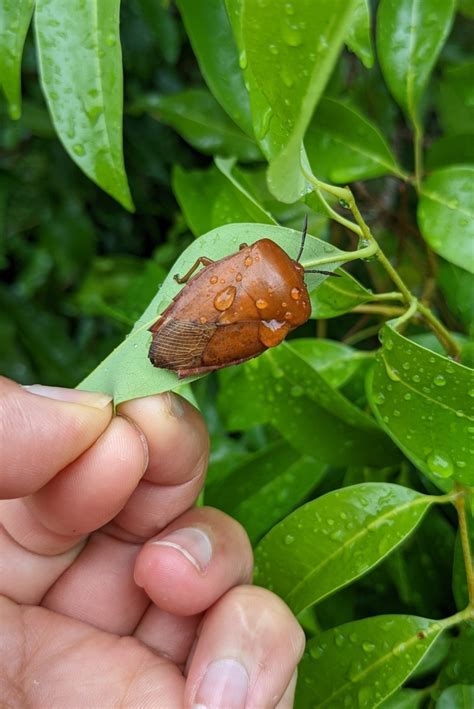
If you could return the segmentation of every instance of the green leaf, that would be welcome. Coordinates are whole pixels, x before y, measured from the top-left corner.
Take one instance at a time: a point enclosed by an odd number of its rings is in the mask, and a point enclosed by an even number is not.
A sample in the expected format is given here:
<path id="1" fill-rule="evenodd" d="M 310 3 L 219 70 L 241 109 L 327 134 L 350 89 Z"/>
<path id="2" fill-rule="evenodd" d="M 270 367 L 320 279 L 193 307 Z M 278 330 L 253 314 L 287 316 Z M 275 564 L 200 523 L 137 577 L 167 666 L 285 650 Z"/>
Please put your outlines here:
<path id="1" fill-rule="evenodd" d="M 323 378 L 332 388 L 339 388 L 345 385 L 360 368 L 365 363 L 373 357 L 371 353 L 359 351 L 337 341 L 327 340 L 320 338 L 299 338 L 291 341 L 290 346 L 293 350 L 304 358 Z M 327 282 L 323 281 L 320 288 Z"/>
<path id="2" fill-rule="evenodd" d="M 453 592 L 457 608 L 462 611 L 469 602 L 469 597 L 467 583 L 466 570 L 464 560 L 460 530 L 458 530 L 455 546 L 453 565 L 452 582 Z M 466 511 L 468 534 L 471 552 L 471 564 L 474 564 L 474 516 L 466 505 Z M 469 497 L 466 501 L 468 503 Z"/>
<path id="3" fill-rule="evenodd" d="M 419 226 L 424 238 L 432 249 L 442 257 L 474 274 L 474 192 L 472 188 L 474 177 L 474 166 L 456 166 L 436 171 L 430 175 L 421 187 L 417 216 Z"/>
<path id="4" fill-rule="evenodd" d="M 373 419 L 353 404 L 341 393 L 333 389 L 291 344 L 284 343 L 279 348 L 267 351 L 257 362 L 249 380 L 250 388 L 248 396 L 265 401 L 268 420 L 291 445 L 303 453 L 317 457 L 328 464 L 338 466 L 350 464 L 375 465 L 386 462 L 391 463 L 399 460 L 399 453 L 395 447 L 390 445 Z"/>
<path id="5" fill-rule="evenodd" d="M 351 707 L 376 707 L 403 683 L 439 636 L 443 628 L 441 623 L 420 617 L 405 615 L 384 615 L 359 620 L 329 630 L 310 640 L 303 658 L 299 666 L 299 679 L 296 695 L 297 707 L 325 707 L 332 709 Z"/>
<path id="6" fill-rule="evenodd" d="M 34 0 L 6 0 L 0 4 L 0 85 L 8 102 L 9 114 L 12 119 L 19 119 L 21 115 L 21 66 L 24 44 L 33 12 Z"/>
<path id="7" fill-rule="evenodd" d="M 453 314 L 466 328 L 470 334 L 474 335 L 474 275 L 448 262 L 440 260 L 438 267 L 437 279 L 439 286 L 450 309 Z"/>
<path id="8" fill-rule="evenodd" d="M 320 482 L 325 470 L 324 463 L 308 456 L 301 456 L 284 441 L 278 441 L 257 452 L 248 456 L 231 470 L 230 474 L 207 487 L 205 494 L 205 503 L 223 510 L 240 522 L 246 530 L 252 543 L 256 543 L 270 528 L 292 510 Z"/>
<path id="9" fill-rule="evenodd" d="M 377 22 L 377 50 L 383 74 L 389 89 L 397 102 L 405 111 L 413 123 L 417 124 L 420 103 L 438 56 L 450 31 L 455 9 L 454 0 L 382 0 L 378 9 Z"/>
<path id="10" fill-rule="evenodd" d="M 434 141 L 428 149 L 426 155 L 425 163 L 428 170 L 434 170 L 439 168 L 450 167 L 454 165 L 470 164 L 474 166 L 474 133 L 448 135 Z"/>
<path id="11" fill-rule="evenodd" d="M 245 208 L 254 221 L 257 221 L 262 223 L 277 224 L 277 223 L 270 213 L 263 208 L 241 182 L 237 178 L 232 172 L 236 162 L 235 158 L 223 159 L 225 158 L 215 157 L 215 164 L 222 174 L 226 177 L 236 190 L 240 200 L 245 206 Z"/>
<path id="12" fill-rule="evenodd" d="M 308 158 L 316 174 L 322 179 L 327 179 L 337 183 L 344 183 L 361 179 L 368 179 L 388 174 L 402 175 L 402 171 L 397 165 L 395 158 L 378 128 L 354 109 L 337 100 L 324 97 L 319 104 L 306 134 L 305 143 Z"/>
<path id="13" fill-rule="evenodd" d="M 413 531 L 436 498 L 423 495 L 406 487 L 385 483 L 365 483 L 331 492 L 301 507 L 271 530 L 257 547 L 255 554 L 255 583 L 265 586 L 282 597 L 295 613 L 317 602 L 366 573 L 389 554 Z"/>
<path id="14" fill-rule="evenodd" d="M 120 0 L 85 0 L 80 3 L 72 3 L 67 0 L 37 0 L 35 18 L 38 59 L 42 85 L 58 136 L 71 157 L 86 175 L 131 212 L 134 208 L 130 194 L 124 167 L 122 147 L 122 123 L 123 99 L 121 50 L 119 32 L 119 20 Z"/>
<path id="15" fill-rule="evenodd" d="M 453 685 L 442 692 L 436 703 L 436 709 L 471 709 L 474 705 L 474 685 L 468 685 L 460 684 L 458 685 Z"/>
<path id="16" fill-rule="evenodd" d="M 374 55 L 372 46 L 371 31 L 371 19 L 370 8 L 368 0 L 357 0 L 352 19 L 350 23 L 348 34 L 346 38 L 346 43 L 351 50 L 355 53 L 362 62 L 366 68 L 371 69 L 374 63 Z"/>
<path id="17" fill-rule="evenodd" d="M 219 377 L 221 384 L 218 399 L 219 408 L 230 431 L 245 430 L 254 425 L 266 423 L 271 419 L 272 402 L 269 397 L 273 387 L 283 388 L 280 380 L 271 385 L 267 396 L 255 395 L 255 384 L 258 380 L 259 367 L 252 361 L 242 365 L 219 371 Z M 290 347 L 302 356 L 310 365 L 333 388 L 338 388 L 347 382 L 367 359 L 367 354 L 355 350 L 339 342 L 310 338 L 299 338 L 291 341 Z M 334 427 L 327 430 L 325 410 L 319 410 L 318 414 L 323 420 L 324 432 L 328 431 L 329 439 L 326 444 L 328 448 L 337 446 L 338 442 L 345 443 L 347 439 L 337 434 Z M 271 374 L 265 367 L 267 377 Z M 292 387 L 287 386 L 290 394 Z M 227 405 L 230 400 L 233 406 Z M 311 409 L 314 415 L 314 404 Z"/>
<path id="18" fill-rule="evenodd" d="M 277 199 L 284 202 L 295 202 L 306 190 L 300 167 L 300 152 L 303 139 L 314 109 L 328 80 L 343 44 L 352 14 L 355 0 L 319 0 L 317 4 L 310 0 L 300 0 L 296 4 L 279 0 L 269 3 L 248 0 L 243 4 L 242 25 L 243 50 L 241 63 L 244 67 L 249 88 L 255 134 L 270 163 L 268 178 L 270 190 Z"/>
<path id="19" fill-rule="evenodd" d="M 172 183 L 174 192 L 184 214 L 186 220 L 193 233 L 198 236 L 226 223 L 253 222 L 276 224 L 271 215 L 259 205 L 250 193 L 241 186 L 232 175 L 232 179 L 221 170 L 213 166 L 206 170 L 186 170 L 177 164 L 173 171 Z M 230 175 L 231 162 L 223 161 L 219 165 Z"/>
<path id="20" fill-rule="evenodd" d="M 437 103 L 440 121 L 445 132 L 450 134 L 465 133 L 472 133 L 474 121 L 474 61 L 459 64 L 446 69 L 439 83 Z"/>
<path id="21" fill-rule="evenodd" d="M 406 689 L 402 689 L 380 704 L 380 709 L 420 709 L 422 706 L 426 698 L 426 691 L 423 689 L 413 689 L 410 688 Z"/>
<path id="22" fill-rule="evenodd" d="M 224 0 L 208 0 L 204 3 L 198 3 L 194 0 L 176 0 L 187 33 L 198 61 L 203 76 L 213 95 L 232 119 L 248 136 L 253 136 L 253 132 L 249 99 L 239 64 L 238 50 L 235 44 L 232 28 L 226 10 Z"/>
<path id="23" fill-rule="evenodd" d="M 350 311 L 356 306 L 370 301 L 376 299 L 376 296 L 359 283 L 354 277 L 342 269 L 336 270 L 340 278 L 327 278 L 318 288 L 311 292 L 312 318 L 317 319 L 333 318 Z"/>
<path id="24" fill-rule="evenodd" d="M 144 106 L 153 117 L 171 126 L 188 142 L 199 151 L 208 154 L 220 154 L 228 156 L 234 156 L 244 161 L 253 161 L 261 158 L 261 154 L 255 142 L 240 129 L 228 116 L 222 109 L 210 92 L 205 89 L 188 89 L 181 92 L 169 95 L 153 95 L 148 97 Z"/>
<path id="25" fill-rule="evenodd" d="M 376 363 L 368 378 L 368 394 L 370 405 L 380 424 L 398 446 L 420 471 L 426 475 L 440 488 L 446 490 L 451 488 L 453 480 L 472 485 L 474 465 L 472 440 L 474 432 L 473 398 L 474 391 L 472 370 L 445 357 L 428 350 L 416 343 L 408 340 L 394 329 L 394 321 L 385 325 L 382 331 L 383 345 L 377 356 Z"/>
<path id="26" fill-rule="evenodd" d="M 148 351 L 151 339 L 148 329 L 172 300 L 181 288 L 173 278 L 173 274 L 186 272 L 201 255 L 218 259 L 237 251 L 242 242 L 253 243 L 262 237 L 262 231 L 291 254 L 299 240 L 298 232 L 277 226 L 256 224 L 235 224 L 213 230 L 192 243 L 181 255 L 170 271 L 162 286 L 158 291 L 128 337 L 87 377 L 79 385 L 81 389 L 106 392 L 113 396 L 116 404 L 129 399 L 170 390 L 177 390 L 184 385 L 178 379 L 176 374 L 167 370 L 153 368 L 148 359 Z M 305 249 L 309 259 L 327 255 L 327 244 L 313 237 L 308 237 Z M 316 274 L 307 274 L 309 288 L 321 278 Z M 330 247 L 334 254 L 339 253 L 335 247 Z M 186 382 L 193 381 L 189 377 Z M 331 267 L 338 267 L 337 263 Z"/>

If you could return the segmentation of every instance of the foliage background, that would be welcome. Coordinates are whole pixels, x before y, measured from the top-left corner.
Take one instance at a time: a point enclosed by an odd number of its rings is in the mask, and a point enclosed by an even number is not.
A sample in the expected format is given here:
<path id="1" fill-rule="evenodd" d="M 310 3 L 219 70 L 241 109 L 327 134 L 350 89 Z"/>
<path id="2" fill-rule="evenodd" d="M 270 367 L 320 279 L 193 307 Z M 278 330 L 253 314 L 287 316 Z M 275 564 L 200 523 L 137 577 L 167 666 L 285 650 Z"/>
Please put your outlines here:
<path id="1" fill-rule="evenodd" d="M 229 222 L 271 223 L 270 213 L 282 225 L 299 230 L 310 206 L 310 233 L 342 249 L 356 249 L 358 239 L 335 221 L 330 221 L 315 199 L 286 204 L 276 201 L 266 186 L 260 150 L 218 105 L 205 83 L 188 38 L 193 35 L 192 3 L 178 2 L 185 24 L 177 8 L 148 0 L 127 0 L 121 4 L 121 36 L 124 71 L 124 149 L 127 175 L 136 210 L 132 215 L 90 181 L 70 159 L 57 139 L 40 87 L 33 35 L 28 34 L 23 61 L 23 110 L 20 120 L 10 121 L 5 101 L 0 105 L 0 365 L 2 373 L 21 382 L 75 386 L 120 343 L 155 294 L 180 253 L 201 234 Z M 243 521 L 254 544 L 294 508 L 325 493 L 374 482 L 401 486 L 418 501 L 410 518 L 397 518 L 392 533 L 384 528 L 352 553 L 352 578 L 338 577 L 345 559 L 308 584 L 307 597 L 295 605 L 309 638 L 348 622 L 365 622 L 329 639 L 335 655 L 316 642 L 302 664 L 302 681 L 311 677 L 315 662 L 329 662 L 329 677 L 340 661 L 337 651 L 353 658 L 374 652 L 381 630 L 370 618 L 395 613 L 441 620 L 466 606 L 466 585 L 454 508 L 433 504 L 428 494 L 437 492 L 431 473 L 444 464 L 436 459 L 429 471 L 413 464 L 370 419 L 365 386 L 382 323 L 400 313 L 399 302 L 375 302 L 368 290 L 378 293 L 394 289 L 378 261 L 350 263 L 346 270 L 359 280 L 344 280 L 346 295 L 340 296 L 327 283 L 314 298 L 319 317 L 300 329 L 288 348 L 250 364 L 197 381 L 193 392 L 207 419 L 213 443 L 206 502 L 221 507 Z M 414 171 L 412 123 L 420 121 L 393 100 L 367 34 L 347 40 L 358 56 L 347 49 L 340 55 L 305 139 L 317 178 L 338 183 L 351 182 L 361 213 L 410 290 L 430 303 L 462 347 L 462 363 L 473 366 L 474 277 L 456 255 L 456 232 L 450 236 L 451 252 L 436 255 L 419 232 L 424 215 L 416 217 L 417 197 L 412 184 L 397 177 L 397 171 Z M 426 172 L 474 165 L 473 5 L 462 1 L 422 97 Z M 409 686 L 390 699 L 390 706 L 469 706 L 474 679 L 472 625 L 466 622 L 453 635 L 428 625 L 426 646 L 413 655 L 403 650 L 379 677 L 379 697 L 370 683 L 356 683 L 360 706 L 376 706 L 410 675 Z M 285 561 L 296 539 L 303 566 L 320 544 L 321 529 L 304 528 L 305 543 L 297 536 L 303 518 L 288 518 L 269 552 L 270 570 L 265 571 L 265 541 L 256 556 L 263 582 L 284 593 Z M 341 518 L 358 516 L 352 499 L 319 511 L 329 543 L 341 544 Z M 443 353 L 434 335 L 416 323 L 409 334 L 434 352 Z M 375 523 L 382 513 L 370 487 L 358 490 L 360 507 L 376 506 Z M 316 689 L 309 680 L 299 695 L 300 706 L 316 706 Z M 393 367 L 406 361 L 406 344 L 394 335 Z M 385 486 L 386 503 L 396 516 L 403 502 L 398 493 Z M 398 415 L 409 427 L 422 416 L 402 402 Z M 331 580 L 326 594 L 314 595 L 327 572 Z M 453 422 L 442 418 L 426 425 L 449 428 Z M 246 188 L 252 199 L 233 186 L 228 174 Z M 239 166 L 221 159 L 216 166 L 214 156 L 239 158 Z M 432 509 L 412 537 L 408 537 L 430 505 Z M 443 12 L 443 3 L 431 1 L 433 14 Z M 213 46 L 220 41 L 218 29 L 207 41 Z M 418 661 L 438 636 L 438 640 L 416 670 Z M 447 584 L 455 558 L 452 592 Z M 290 587 L 300 570 L 291 568 Z M 380 144 L 381 137 L 390 145 L 386 154 Z M 464 445 L 453 432 L 453 447 Z M 335 413 L 328 413 L 324 391 Z M 350 441 L 345 455 L 339 441 Z M 360 527 L 368 526 L 367 516 L 361 515 Z"/>

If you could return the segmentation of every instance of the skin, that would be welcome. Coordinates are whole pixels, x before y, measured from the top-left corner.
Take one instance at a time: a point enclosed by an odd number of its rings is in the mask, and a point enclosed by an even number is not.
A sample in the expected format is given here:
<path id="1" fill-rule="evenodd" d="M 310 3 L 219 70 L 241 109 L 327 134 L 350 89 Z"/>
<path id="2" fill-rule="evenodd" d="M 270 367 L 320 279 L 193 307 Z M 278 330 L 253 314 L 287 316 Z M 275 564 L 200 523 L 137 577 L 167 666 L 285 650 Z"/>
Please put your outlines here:
<path id="1" fill-rule="evenodd" d="M 292 708 L 297 666 L 304 645 L 303 632 L 283 602 L 265 589 L 251 586 L 252 556 L 249 540 L 240 525 L 217 509 L 193 506 L 203 486 L 208 454 L 208 433 L 196 409 L 172 393 L 127 402 L 113 415 L 107 396 L 54 388 L 25 388 L 0 377 L 0 640 L 0 695 L 3 707 L 66 708 L 148 707 L 169 709 L 207 706 L 211 709 L 287 709 Z M 206 682 L 206 670 L 215 667 L 220 680 L 223 668 L 238 665 L 246 681 L 240 698 L 222 681 Z M 182 529 L 192 529 L 191 537 L 183 537 Z"/>

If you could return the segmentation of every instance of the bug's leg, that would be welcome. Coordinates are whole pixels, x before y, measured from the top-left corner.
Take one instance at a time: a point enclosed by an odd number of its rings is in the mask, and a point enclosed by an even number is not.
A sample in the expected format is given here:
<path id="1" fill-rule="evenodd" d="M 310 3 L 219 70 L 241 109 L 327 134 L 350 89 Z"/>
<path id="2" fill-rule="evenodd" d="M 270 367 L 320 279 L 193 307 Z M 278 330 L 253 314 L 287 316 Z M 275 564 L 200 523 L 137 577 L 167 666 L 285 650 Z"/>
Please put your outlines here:
<path id="1" fill-rule="evenodd" d="M 298 254 L 295 260 L 299 262 L 303 252 L 306 238 L 307 234 L 308 224 L 308 217 L 309 216 L 305 215 L 300 247 Z"/>
<path id="2" fill-rule="evenodd" d="M 323 270 L 315 269 L 305 269 L 304 271 L 305 275 L 307 273 L 317 273 L 329 276 L 336 277 L 341 277 L 341 274 L 336 273 Z"/>
<path id="3" fill-rule="evenodd" d="M 239 250 L 244 250 L 242 249 L 248 248 L 248 244 L 244 242 L 239 245 Z"/>
<path id="4" fill-rule="evenodd" d="M 175 281 L 181 284 L 186 283 L 192 275 L 200 265 L 207 266 L 215 262 L 213 260 L 206 257 L 199 257 L 193 265 L 185 275 L 181 277 L 176 273 L 174 276 Z"/>

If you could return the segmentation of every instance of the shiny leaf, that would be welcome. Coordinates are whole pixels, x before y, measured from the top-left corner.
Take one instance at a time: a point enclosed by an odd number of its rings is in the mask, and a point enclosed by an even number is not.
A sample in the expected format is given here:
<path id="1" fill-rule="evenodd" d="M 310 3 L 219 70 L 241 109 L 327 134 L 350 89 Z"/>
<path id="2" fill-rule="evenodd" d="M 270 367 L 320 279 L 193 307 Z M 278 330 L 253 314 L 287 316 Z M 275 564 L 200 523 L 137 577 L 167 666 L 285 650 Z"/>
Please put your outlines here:
<path id="1" fill-rule="evenodd" d="M 366 68 L 372 68 L 374 61 L 374 55 L 372 46 L 371 31 L 371 20 L 369 0 L 357 0 L 354 11 L 353 17 L 350 23 L 346 43 L 351 50 L 358 56 Z"/>
<path id="2" fill-rule="evenodd" d="M 4 0 L 0 4 L 0 86 L 3 90 L 9 106 L 9 114 L 12 119 L 19 119 L 21 114 L 21 66 L 24 44 L 30 23 L 34 5 L 34 0 Z"/>
<path id="3" fill-rule="evenodd" d="M 413 122 L 417 122 L 420 101 L 428 83 L 432 70 L 450 30 L 455 9 L 455 0 L 382 0 L 378 9 L 377 22 L 377 50 L 384 78 L 397 103 L 404 109 Z"/>
<path id="4" fill-rule="evenodd" d="M 179 93 L 168 95 L 157 95 L 149 98 L 147 108 L 153 117 L 171 126 L 188 142 L 198 150 L 204 153 L 234 156 L 244 161 L 258 160 L 261 155 L 256 143 L 249 137 L 232 121 L 210 93 L 204 89 L 188 89 Z"/>
<path id="5" fill-rule="evenodd" d="M 320 634 L 310 641 L 299 667 L 299 679 L 296 696 L 297 707 L 325 707 L 332 709 L 344 709 L 348 707 L 376 707 L 403 683 L 439 636 L 443 626 L 439 622 L 420 617 L 405 615 L 385 615 L 358 620 L 332 629 Z"/>
<path id="6" fill-rule="evenodd" d="M 474 274 L 474 191 L 472 187 L 474 176 L 474 166 L 456 166 L 437 171 L 431 174 L 422 185 L 417 216 L 419 225 L 424 238 L 433 250 L 448 261 Z"/>
<path id="7" fill-rule="evenodd" d="M 274 524 L 278 522 L 314 489 L 323 476 L 325 469 L 324 464 L 309 456 L 301 456 L 284 441 L 278 441 L 242 460 L 227 476 L 206 487 L 205 503 L 223 510 L 240 522 L 246 530 L 252 543 L 258 541 Z"/>
<path id="8" fill-rule="evenodd" d="M 393 321 L 383 327 L 383 346 L 378 354 L 375 366 L 369 377 L 368 388 L 369 402 L 380 424 L 418 469 L 426 475 L 441 489 L 451 489 L 452 480 L 474 485 L 474 445 L 474 389 L 473 372 L 466 367 L 408 340 L 394 329 Z"/>
<path id="9" fill-rule="evenodd" d="M 337 272 L 340 278 L 328 278 L 316 289 L 311 294 L 312 313 L 311 317 L 317 319 L 331 318 L 350 311 L 358 305 L 371 301 L 376 297 L 347 272 L 340 268 Z"/>
<path id="10" fill-rule="evenodd" d="M 460 684 L 458 685 L 453 685 L 442 692 L 436 703 L 436 709 L 471 709 L 474 705 L 474 685 L 468 685 Z"/>
<path id="11" fill-rule="evenodd" d="M 35 18 L 38 58 L 42 85 L 58 136 L 71 157 L 89 177 L 127 209 L 134 211 L 124 167 L 122 147 L 122 124 L 123 98 L 121 52 L 119 32 L 119 18 L 120 0 L 86 0 L 82 2 L 66 0 L 37 0 Z"/>
<path id="12" fill-rule="evenodd" d="M 301 507 L 271 530 L 257 547 L 255 554 L 255 582 L 269 588 L 281 596 L 296 614 L 366 573 L 392 551 L 413 531 L 435 499 L 405 487 L 384 483 L 365 483 L 331 492 Z"/>
<path id="13" fill-rule="evenodd" d="M 300 167 L 300 153 L 302 141 L 314 109 L 328 80 L 341 49 L 352 14 L 355 0 L 319 0 L 317 4 L 310 0 L 291 2 L 276 0 L 270 3 L 248 0 L 243 4 L 242 25 L 243 50 L 241 58 L 249 88 L 255 134 L 270 163 L 268 178 L 271 192 L 280 201 L 293 202 L 306 190 Z"/>
<path id="14" fill-rule="evenodd" d="M 234 122 L 242 128 L 248 135 L 253 136 L 249 99 L 239 62 L 238 52 L 234 39 L 232 28 L 227 13 L 224 0 L 208 0 L 204 3 L 199 3 L 194 0 L 176 0 L 183 20 L 186 31 L 198 60 L 201 71 L 211 92 Z"/>
<path id="15" fill-rule="evenodd" d="M 305 143 L 308 158 L 315 173 L 322 179 L 327 179 L 337 183 L 344 183 L 361 179 L 368 179 L 388 174 L 401 175 L 401 171 L 389 147 L 377 127 L 357 111 L 338 100 L 323 98 L 319 104 L 306 134 Z"/>

